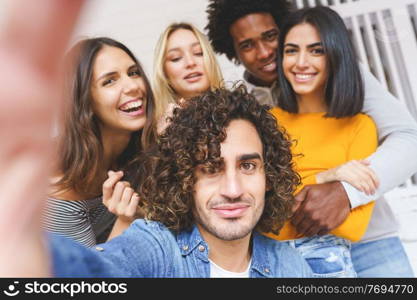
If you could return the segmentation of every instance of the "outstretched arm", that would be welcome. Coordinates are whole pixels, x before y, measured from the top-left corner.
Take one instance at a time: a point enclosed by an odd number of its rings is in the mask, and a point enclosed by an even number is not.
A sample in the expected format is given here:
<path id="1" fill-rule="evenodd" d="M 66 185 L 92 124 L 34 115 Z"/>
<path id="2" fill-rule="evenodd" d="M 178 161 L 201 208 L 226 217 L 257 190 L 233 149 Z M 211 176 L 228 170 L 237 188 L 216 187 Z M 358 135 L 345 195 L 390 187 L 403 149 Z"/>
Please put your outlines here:
<path id="1" fill-rule="evenodd" d="M 46 198 L 47 181 L 49 174 L 48 166 L 52 151 L 51 132 L 53 119 L 62 104 L 59 95 L 60 78 L 59 73 L 59 64 L 73 29 L 83 1 L 79 0 L 51 0 L 29 1 L 17 0 L 11 2 L 10 14 L 0 35 L 0 60 L 2 64 L 0 79 L 2 86 L 0 90 L 0 163 L 2 167 L 0 173 L 0 199 L 1 203 L 0 218 L 0 235 L 3 243 L 0 249 L 0 276 L 15 277 L 28 276 L 33 277 L 46 276 L 50 274 L 49 262 L 43 242 L 41 227 L 42 200 Z"/>

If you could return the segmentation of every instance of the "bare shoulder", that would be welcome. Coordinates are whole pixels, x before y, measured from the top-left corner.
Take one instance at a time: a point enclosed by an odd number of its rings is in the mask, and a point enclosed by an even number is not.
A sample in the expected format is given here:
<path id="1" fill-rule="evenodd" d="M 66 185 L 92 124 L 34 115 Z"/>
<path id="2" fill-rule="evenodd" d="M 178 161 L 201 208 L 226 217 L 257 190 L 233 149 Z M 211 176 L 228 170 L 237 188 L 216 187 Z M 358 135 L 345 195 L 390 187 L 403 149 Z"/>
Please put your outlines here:
<path id="1" fill-rule="evenodd" d="M 63 188 L 55 184 L 61 179 L 63 175 L 58 172 L 54 173 L 56 174 L 52 174 L 49 179 L 49 183 L 48 196 L 49 197 L 57 199 L 71 201 L 84 200 L 86 199 L 85 195 L 82 195 L 74 190 L 73 189 Z"/>

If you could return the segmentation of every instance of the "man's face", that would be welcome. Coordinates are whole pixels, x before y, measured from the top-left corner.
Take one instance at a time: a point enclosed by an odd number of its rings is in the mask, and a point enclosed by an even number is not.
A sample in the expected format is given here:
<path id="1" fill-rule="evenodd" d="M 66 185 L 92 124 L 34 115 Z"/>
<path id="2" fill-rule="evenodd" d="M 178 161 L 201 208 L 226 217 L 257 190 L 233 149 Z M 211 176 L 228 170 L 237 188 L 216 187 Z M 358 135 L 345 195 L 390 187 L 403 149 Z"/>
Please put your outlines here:
<path id="1" fill-rule="evenodd" d="M 269 86 L 277 79 L 276 62 L 276 55 L 278 44 L 278 28 L 272 16 L 268 13 L 254 13 L 245 16 L 235 21 L 230 27 L 230 33 L 233 39 L 235 52 L 239 60 L 253 77 L 261 83 Z"/>
<path id="2" fill-rule="evenodd" d="M 264 169 L 263 146 L 256 129 L 251 123 L 245 120 L 232 120 L 226 130 L 227 137 L 221 145 L 221 156 L 224 162 L 223 167 L 217 172 L 212 173 L 203 166 L 197 166 L 195 173 L 197 179 L 194 192 L 195 205 L 194 214 L 197 225 L 202 235 L 206 240 L 215 238 L 228 241 L 241 239 L 249 236 L 261 217 L 264 208 L 266 181 Z"/>

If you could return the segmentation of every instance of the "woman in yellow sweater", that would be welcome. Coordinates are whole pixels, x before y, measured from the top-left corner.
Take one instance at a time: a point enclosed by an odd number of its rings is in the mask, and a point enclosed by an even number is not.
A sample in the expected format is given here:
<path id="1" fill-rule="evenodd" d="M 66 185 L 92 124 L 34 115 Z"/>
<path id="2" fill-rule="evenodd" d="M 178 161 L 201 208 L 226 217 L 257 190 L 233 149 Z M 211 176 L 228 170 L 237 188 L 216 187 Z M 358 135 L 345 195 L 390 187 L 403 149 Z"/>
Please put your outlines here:
<path id="1" fill-rule="evenodd" d="M 302 179 L 302 185 L 320 183 L 336 180 L 345 180 L 357 188 L 371 194 L 378 184 L 375 174 L 362 160 L 374 152 L 377 146 L 376 126 L 369 117 L 360 113 L 363 105 L 364 91 L 358 64 L 343 20 L 331 9 L 324 7 L 317 7 L 297 11 L 289 16 L 280 33 L 279 50 L 278 78 L 281 89 L 279 106 L 271 111 L 295 141 L 293 148 L 295 166 Z M 371 217 L 374 202 L 352 210 L 346 221 L 328 235 L 308 237 L 300 237 L 293 226 L 288 222 L 278 235 L 268 234 L 272 238 L 286 240 L 302 253 L 317 277 L 356 277 L 350 255 L 350 242 L 359 240 L 365 232 Z"/>

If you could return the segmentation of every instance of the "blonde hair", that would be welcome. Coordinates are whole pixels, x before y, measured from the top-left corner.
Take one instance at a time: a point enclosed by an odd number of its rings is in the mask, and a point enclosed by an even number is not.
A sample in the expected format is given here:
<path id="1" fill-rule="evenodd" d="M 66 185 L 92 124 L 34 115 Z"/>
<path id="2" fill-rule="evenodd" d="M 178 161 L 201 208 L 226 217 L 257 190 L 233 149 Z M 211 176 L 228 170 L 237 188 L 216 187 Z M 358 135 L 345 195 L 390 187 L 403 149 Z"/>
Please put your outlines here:
<path id="1" fill-rule="evenodd" d="M 213 50 L 206 36 L 190 23 L 171 23 L 161 35 L 155 49 L 154 60 L 153 89 L 155 97 L 155 101 L 156 105 L 155 110 L 155 117 L 157 121 L 164 115 L 169 104 L 176 103 L 179 97 L 175 90 L 170 86 L 169 81 L 165 73 L 164 68 L 166 55 L 168 40 L 172 33 L 179 29 L 184 29 L 193 32 L 200 44 L 203 54 L 204 67 L 209 81 L 211 92 L 223 86 L 223 79 L 222 74 Z"/>

